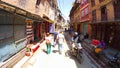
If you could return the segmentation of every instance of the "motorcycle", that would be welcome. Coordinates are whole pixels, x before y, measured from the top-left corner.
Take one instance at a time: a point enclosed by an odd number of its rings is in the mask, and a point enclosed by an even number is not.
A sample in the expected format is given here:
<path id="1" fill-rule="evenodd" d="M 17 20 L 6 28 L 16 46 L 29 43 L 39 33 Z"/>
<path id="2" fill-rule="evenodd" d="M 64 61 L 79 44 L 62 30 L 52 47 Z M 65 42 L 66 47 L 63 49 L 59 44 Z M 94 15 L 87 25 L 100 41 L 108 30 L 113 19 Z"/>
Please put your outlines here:
<path id="1" fill-rule="evenodd" d="M 83 60 L 82 55 L 82 47 L 77 46 L 81 44 L 79 42 L 79 44 L 74 42 L 72 45 L 72 49 L 70 50 L 70 54 L 78 59 L 79 63 L 81 64 Z"/>
<path id="2" fill-rule="evenodd" d="M 111 65 L 112 65 L 112 67 L 116 68 L 120 68 L 120 53 L 119 52 L 117 53 L 110 59 L 108 63 Z"/>

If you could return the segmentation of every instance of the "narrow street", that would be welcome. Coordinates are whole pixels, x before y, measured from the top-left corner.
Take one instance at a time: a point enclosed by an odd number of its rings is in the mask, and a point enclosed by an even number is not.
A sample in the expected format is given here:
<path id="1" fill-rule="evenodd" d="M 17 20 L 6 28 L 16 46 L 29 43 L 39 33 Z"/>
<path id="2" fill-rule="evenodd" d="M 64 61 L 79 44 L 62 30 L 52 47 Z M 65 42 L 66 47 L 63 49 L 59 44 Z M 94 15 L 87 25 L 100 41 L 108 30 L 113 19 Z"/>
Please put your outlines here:
<path id="1" fill-rule="evenodd" d="M 90 61 L 92 60 L 88 60 L 90 59 L 83 53 L 83 62 L 84 63 L 80 64 L 79 63 L 75 58 L 70 56 L 66 56 L 65 53 L 66 52 L 69 50 L 69 44 L 68 46 L 67 42 L 70 40 L 66 39 L 66 42 L 65 42 L 63 47 L 63 51 L 62 55 L 58 55 L 60 54 L 57 52 L 53 52 L 58 50 L 57 47 L 58 49 L 57 45 L 54 49 L 52 46 L 52 50 L 51 54 L 48 55 L 42 50 L 46 49 L 45 42 L 44 42 L 41 44 L 39 49 L 35 52 L 33 56 L 28 59 L 24 64 L 20 66 L 21 65 L 17 64 L 12 68 L 98 68 Z M 65 37 L 70 39 L 69 35 L 66 35 L 66 33 L 65 33 Z"/>
<path id="2" fill-rule="evenodd" d="M 119 43 L 120 37 L 120 0 L 11 0 L 0 0 L 0 68 L 120 68 L 120 41 Z M 82 59 L 83 61 L 81 64 L 78 62 L 77 57 L 81 57 L 78 53 L 79 53 L 79 51 L 75 49 L 75 51 L 77 55 L 73 53 L 76 57 L 75 56 L 70 55 L 70 52 L 72 44 L 73 39 L 70 38 L 74 36 L 74 41 L 77 41 L 77 43 L 81 43 L 82 48 Z M 52 47 L 48 45 L 54 45 L 54 41 L 53 43 L 51 43 L 56 36 L 57 38 L 57 43 L 59 43 L 59 45 L 60 43 L 59 49 L 57 44 L 55 44 L 57 45 Z M 59 54 L 58 50 L 60 50 L 62 46 L 60 45 L 64 42 L 62 53 L 63 54 Z M 64 35 L 60 34 L 62 38 L 62 39 L 58 37 L 60 32 L 61 34 L 63 31 Z M 65 43 L 63 39 L 65 35 Z M 51 53 L 50 51 L 50 47 L 51 49 Z"/>

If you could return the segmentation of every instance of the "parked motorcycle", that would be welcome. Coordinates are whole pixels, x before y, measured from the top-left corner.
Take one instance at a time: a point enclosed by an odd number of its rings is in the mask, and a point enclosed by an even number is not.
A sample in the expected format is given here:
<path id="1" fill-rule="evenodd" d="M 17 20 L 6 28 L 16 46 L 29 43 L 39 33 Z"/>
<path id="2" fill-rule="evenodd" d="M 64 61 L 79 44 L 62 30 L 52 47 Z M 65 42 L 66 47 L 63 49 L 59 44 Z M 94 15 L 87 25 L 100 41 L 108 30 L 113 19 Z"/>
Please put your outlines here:
<path id="1" fill-rule="evenodd" d="M 78 46 L 78 44 L 77 43 L 73 43 L 72 45 L 72 49 L 70 50 L 70 54 L 78 59 L 79 63 L 81 64 L 83 60 L 82 53 L 82 48 Z"/>
<path id="2" fill-rule="evenodd" d="M 120 68 L 120 53 L 119 52 L 117 53 L 112 57 L 108 63 L 111 65 L 112 65 L 112 67 L 116 68 Z"/>

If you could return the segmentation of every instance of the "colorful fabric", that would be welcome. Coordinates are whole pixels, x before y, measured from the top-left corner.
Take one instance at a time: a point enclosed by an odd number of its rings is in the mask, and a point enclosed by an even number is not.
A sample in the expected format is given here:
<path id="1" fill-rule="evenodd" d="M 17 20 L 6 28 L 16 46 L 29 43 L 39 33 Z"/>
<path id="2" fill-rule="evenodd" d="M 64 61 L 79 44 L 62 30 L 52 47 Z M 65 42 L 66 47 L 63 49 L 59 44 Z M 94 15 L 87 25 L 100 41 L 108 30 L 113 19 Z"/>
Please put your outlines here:
<path id="1" fill-rule="evenodd" d="M 95 48 L 95 53 L 99 53 L 103 50 L 101 48 Z"/>
<path id="2" fill-rule="evenodd" d="M 92 42 L 93 45 L 98 46 L 100 43 L 100 41 L 98 40 L 93 39 Z"/>
<path id="3" fill-rule="evenodd" d="M 51 44 L 46 44 L 47 48 L 47 54 L 50 54 L 51 50 Z"/>

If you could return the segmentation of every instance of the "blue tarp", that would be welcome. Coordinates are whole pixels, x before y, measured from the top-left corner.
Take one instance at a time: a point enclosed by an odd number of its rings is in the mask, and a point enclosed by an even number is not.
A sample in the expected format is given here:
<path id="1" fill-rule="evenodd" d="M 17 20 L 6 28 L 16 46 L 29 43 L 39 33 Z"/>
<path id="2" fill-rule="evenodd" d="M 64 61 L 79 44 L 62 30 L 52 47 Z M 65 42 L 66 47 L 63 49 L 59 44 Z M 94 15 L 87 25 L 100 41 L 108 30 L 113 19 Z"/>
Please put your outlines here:
<path id="1" fill-rule="evenodd" d="M 54 33 L 55 32 L 54 23 L 49 26 L 49 31 L 50 33 Z"/>

